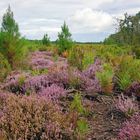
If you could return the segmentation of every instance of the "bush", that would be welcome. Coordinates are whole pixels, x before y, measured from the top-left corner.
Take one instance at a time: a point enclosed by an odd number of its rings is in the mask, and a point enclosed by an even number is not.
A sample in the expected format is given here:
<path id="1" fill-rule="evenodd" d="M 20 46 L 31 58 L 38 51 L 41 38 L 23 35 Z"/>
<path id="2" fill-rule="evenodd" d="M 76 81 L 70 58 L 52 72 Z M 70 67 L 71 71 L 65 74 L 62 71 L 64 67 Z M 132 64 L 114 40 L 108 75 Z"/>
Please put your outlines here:
<path id="1" fill-rule="evenodd" d="M 140 72 L 139 74 L 140 68 L 140 61 L 130 56 L 124 56 L 122 59 L 121 63 L 120 64 L 116 73 L 116 81 L 119 86 L 121 90 L 126 90 L 126 88 L 130 86 L 134 81 L 139 81 L 140 79 Z"/>
<path id="2" fill-rule="evenodd" d="M 136 45 L 138 46 L 134 46 L 133 45 L 132 50 L 136 57 L 137 58 L 139 59 L 140 57 L 140 46 Z"/>
<path id="3" fill-rule="evenodd" d="M 130 117 L 137 113 L 139 110 L 139 108 L 137 102 L 135 102 L 135 100 L 128 97 L 123 96 L 125 95 L 120 95 L 122 96 L 119 96 L 115 103 L 116 108 L 123 112 L 126 116 L 126 117 Z"/>
<path id="4" fill-rule="evenodd" d="M 19 96 L 11 95 L 6 99 L 6 103 L 5 110 L 3 113 L 3 115 L 0 120 L 1 120 L 1 122 L 0 127 L 5 138 L 10 139 L 40 139 L 44 132 L 45 132 L 45 128 L 49 134 L 49 130 L 46 129 L 46 125 L 48 126 L 49 121 L 51 121 L 55 122 L 55 120 L 57 120 L 59 116 L 59 109 L 58 111 L 56 107 L 55 109 L 55 105 L 51 105 L 51 103 L 47 101 L 45 100 L 47 99 L 36 97 L 38 96 L 28 96 L 30 97 L 23 96 Z"/>
<path id="5" fill-rule="evenodd" d="M 77 93 L 74 97 L 73 103 L 72 101 L 70 108 L 73 110 L 76 110 L 78 113 L 83 114 L 85 113 L 85 110 L 82 104 L 82 100 L 81 95 Z"/>
<path id="6" fill-rule="evenodd" d="M 83 67 L 83 69 L 85 69 L 89 66 L 94 63 L 95 54 L 94 53 L 92 49 L 87 50 L 89 49 L 87 49 L 84 53 L 84 57 L 82 61 Z M 82 49 L 83 49 L 83 48 L 82 47 Z"/>
<path id="7" fill-rule="evenodd" d="M 43 45 L 50 46 L 50 39 L 48 35 L 49 34 L 45 34 L 42 40 Z"/>
<path id="8" fill-rule="evenodd" d="M 88 132 L 89 128 L 87 121 L 80 119 L 82 120 L 78 120 L 77 125 L 77 131 L 79 135 L 79 137 L 83 138 L 81 137 Z"/>
<path id="9" fill-rule="evenodd" d="M 80 70 L 83 70 L 90 66 L 90 65 L 94 63 L 94 59 L 95 55 L 92 48 L 89 48 L 83 49 L 83 47 L 79 46 L 76 46 L 72 47 L 72 49 L 70 49 L 68 57 L 68 61 L 70 65 L 76 67 Z"/>
<path id="10" fill-rule="evenodd" d="M 45 124 L 45 110 L 46 104 L 44 100 L 39 100 L 33 97 L 28 98 L 26 97 L 20 97 L 12 96 L 8 98 L 6 102 L 6 110 L 3 114 L 3 116 L 1 119 L 1 123 L 2 131 L 4 135 L 7 139 L 32 139 L 38 136 L 42 129 Z M 9 120 L 10 118 L 10 122 Z"/>
<path id="11" fill-rule="evenodd" d="M 99 72 L 96 74 L 98 79 L 99 79 L 101 86 L 101 88 L 102 92 L 108 94 L 108 93 L 112 93 L 113 87 L 113 81 L 112 81 L 114 73 L 113 72 L 113 68 L 108 64 L 104 64 L 103 69 L 103 71 Z"/>
<path id="12" fill-rule="evenodd" d="M 80 70 L 84 69 L 83 68 L 83 61 L 82 63 L 84 56 L 84 52 L 82 48 L 80 47 L 73 47 L 69 52 L 69 54 L 68 61 L 70 65 L 76 67 Z"/>
<path id="13" fill-rule="evenodd" d="M 133 116 L 132 116 L 131 120 L 129 120 L 123 123 L 123 127 L 122 130 L 121 128 L 118 136 L 118 140 L 139 140 L 140 138 L 140 114 L 139 113 L 137 114 Z"/>
<path id="14" fill-rule="evenodd" d="M 10 72 L 11 69 L 9 63 L 8 62 L 0 52 L 0 71 L 1 69 L 0 76 L 0 81 L 4 80 L 9 72 Z"/>
<path id="15" fill-rule="evenodd" d="M 68 112 L 63 113 L 62 111 L 62 107 L 58 106 L 56 102 L 54 103 L 47 99 L 43 97 L 36 96 L 30 95 L 32 96 L 18 96 L 11 94 L 6 94 L 2 93 L 0 96 L 0 130 L 5 139 L 47 139 L 51 140 L 58 139 L 66 139 L 70 140 L 73 139 L 77 139 L 77 133 L 81 135 L 81 132 L 83 137 L 87 131 L 87 124 L 84 120 L 83 122 L 80 118 L 80 114 L 76 112 L 78 111 L 73 110 Z"/>
<path id="16" fill-rule="evenodd" d="M 140 102 L 140 82 L 133 82 L 124 92 L 126 95 L 131 96 L 135 96 Z"/>

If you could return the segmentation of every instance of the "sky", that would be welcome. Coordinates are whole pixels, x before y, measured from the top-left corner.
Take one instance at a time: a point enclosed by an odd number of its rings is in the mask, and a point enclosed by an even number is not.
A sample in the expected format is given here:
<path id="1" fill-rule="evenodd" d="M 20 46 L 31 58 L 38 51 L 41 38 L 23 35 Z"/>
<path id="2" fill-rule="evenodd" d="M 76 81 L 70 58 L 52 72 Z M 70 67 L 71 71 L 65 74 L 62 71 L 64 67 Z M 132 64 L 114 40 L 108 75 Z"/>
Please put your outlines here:
<path id="1" fill-rule="evenodd" d="M 133 15 L 140 11 L 140 0 L 0 0 L 0 23 L 4 14 L 9 4 L 10 4 L 11 8 L 14 13 L 14 17 L 19 26 L 20 32 L 23 36 L 29 39 L 41 39 L 46 32 L 50 36 L 51 40 L 56 40 L 58 34 L 61 30 L 61 27 L 65 20 L 69 27 L 73 40 L 81 42 L 95 42 L 102 41 L 111 34 L 115 32 L 116 26 L 116 18 L 123 18 L 124 13 L 129 13 L 127 14 Z"/>

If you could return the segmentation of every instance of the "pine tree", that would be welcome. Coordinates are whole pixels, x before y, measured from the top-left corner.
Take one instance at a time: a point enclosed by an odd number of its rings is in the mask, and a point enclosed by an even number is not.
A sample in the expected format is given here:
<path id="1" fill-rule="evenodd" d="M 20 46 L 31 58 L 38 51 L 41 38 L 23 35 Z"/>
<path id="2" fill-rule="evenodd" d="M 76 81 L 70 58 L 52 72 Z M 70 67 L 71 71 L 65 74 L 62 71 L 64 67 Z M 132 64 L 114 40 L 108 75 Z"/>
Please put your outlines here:
<path id="1" fill-rule="evenodd" d="M 49 38 L 48 34 L 45 34 L 42 40 L 43 45 L 45 45 L 49 46 L 50 44 L 50 36 Z"/>
<path id="2" fill-rule="evenodd" d="M 58 49 L 60 53 L 61 53 L 71 48 L 73 43 L 71 36 L 72 36 L 70 32 L 68 27 L 64 21 L 64 23 L 62 27 L 61 25 L 61 30 L 63 30 L 59 33 L 58 34 L 58 41 L 57 39 Z"/>
<path id="3" fill-rule="evenodd" d="M 18 25 L 14 19 L 14 16 L 12 11 L 11 10 L 10 5 L 6 11 L 6 12 L 3 16 L 2 25 L 0 35 L 0 51 L 3 55 L 8 61 L 12 68 L 15 68 L 19 66 L 23 61 L 23 57 L 25 56 L 25 52 L 23 48 L 23 42 L 20 36 Z"/>
<path id="4" fill-rule="evenodd" d="M 18 24 L 15 22 L 13 12 L 11 10 L 10 5 L 7 10 L 6 11 L 6 12 L 3 17 L 2 26 L 1 31 L 9 34 L 12 36 L 17 37 L 19 37 L 20 33 L 19 35 L 19 31 Z"/>

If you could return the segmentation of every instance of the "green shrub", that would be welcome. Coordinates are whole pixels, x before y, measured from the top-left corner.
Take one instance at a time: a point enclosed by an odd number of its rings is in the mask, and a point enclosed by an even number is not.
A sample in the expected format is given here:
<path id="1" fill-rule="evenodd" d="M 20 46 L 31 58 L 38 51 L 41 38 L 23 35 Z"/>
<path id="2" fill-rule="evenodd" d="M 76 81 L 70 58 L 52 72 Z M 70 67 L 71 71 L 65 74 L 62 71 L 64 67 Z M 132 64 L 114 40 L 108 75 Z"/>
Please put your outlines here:
<path id="1" fill-rule="evenodd" d="M 136 59 L 135 59 L 131 56 L 124 56 L 122 59 L 121 63 L 120 64 L 116 73 L 117 84 L 118 84 L 121 90 L 125 90 L 126 88 L 132 84 L 132 82 L 136 81 L 140 81 L 140 72 L 139 74 L 140 68 L 140 60 Z"/>
<path id="2" fill-rule="evenodd" d="M 75 93 L 74 99 L 71 104 L 70 108 L 73 110 L 75 110 L 79 113 L 81 114 L 85 113 L 85 110 L 82 104 L 82 100 L 81 95 L 77 93 L 76 95 Z"/>
<path id="3" fill-rule="evenodd" d="M 86 121 L 83 119 L 79 120 L 77 122 L 77 132 L 81 135 L 86 134 L 84 133 L 88 133 L 86 132 L 90 129 L 89 128 L 87 121 Z"/>
<path id="4" fill-rule="evenodd" d="M 50 36 L 49 38 L 48 34 L 45 34 L 42 40 L 43 45 L 50 46 L 51 41 L 50 43 Z"/>
<path id="5" fill-rule="evenodd" d="M 5 79 L 7 75 L 11 70 L 10 66 L 6 58 L 4 58 L 4 57 L 0 52 L 0 81 L 4 80 L 4 77 Z"/>
<path id="6" fill-rule="evenodd" d="M 140 57 L 140 46 L 136 45 L 138 46 L 134 46 L 133 45 L 132 50 L 136 57 L 137 58 L 139 59 Z"/>
<path id="7" fill-rule="evenodd" d="M 83 68 L 83 61 L 82 63 L 84 56 L 84 52 L 82 48 L 80 47 L 73 47 L 69 52 L 69 54 L 68 61 L 70 65 L 76 67 L 80 70 L 84 69 Z"/>
<path id="8" fill-rule="evenodd" d="M 25 82 L 26 78 L 24 75 L 22 75 L 18 78 L 18 82 L 21 87 Z"/>
<path id="9" fill-rule="evenodd" d="M 112 82 L 114 73 L 113 70 L 113 68 L 108 64 L 104 64 L 103 69 L 103 71 L 101 72 L 99 72 L 96 74 L 98 79 L 99 79 L 101 85 L 102 91 L 102 92 L 107 93 L 112 93 L 113 85 L 113 80 Z"/>
<path id="10" fill-rule="evenodd" d="M 95 55 L 92 49 L 86 49 L 86 51 L 84 53 L 84 57 L 82 61 L 83 69 L 85 69 L 90 65 L 94 63 L 94 59 Z"/>
<path id="11" fill-rule="evenodd" d="M 117 57 L 117 56 L 122 57 L 120 56 L 126 55 L 130 53 L 131 53 L 131 47 L 127 46 L 128 47 L 121 47 L 114 45 L 102 45 L 96 48 L 96 55 L 102 59 L 107 62 L 111 62 L 112 60 L 113 59 Z"/>
<path id="12" fill-rule="evenodd" d="M 47 74 L 48 73 L 48 69 L 34 69 L 36 70 L 32 70 L 31 73 L 33 76 L 44 74 Z"/>

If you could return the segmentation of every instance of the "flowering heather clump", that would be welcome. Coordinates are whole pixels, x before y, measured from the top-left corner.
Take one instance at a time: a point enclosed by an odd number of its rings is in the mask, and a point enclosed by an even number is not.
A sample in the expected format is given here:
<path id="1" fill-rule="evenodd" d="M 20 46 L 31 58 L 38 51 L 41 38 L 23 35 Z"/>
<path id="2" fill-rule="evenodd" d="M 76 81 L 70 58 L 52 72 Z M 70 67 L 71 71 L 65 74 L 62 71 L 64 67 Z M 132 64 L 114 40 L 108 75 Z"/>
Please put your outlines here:
<path id="1" fill-rule="evenodd" d="M 67 70 L 62 70 L 60 71 L 54 71 L 53 73 L 53 71 L 48 74 L 48 78 L 50 82 L 51 80 L 51 83 L 57 84 L 57 85 L 65 87 L 63 88 L 68 88 L 69 82 L 69 75 Z"/>
<path id="2" fill-rule="evenodd" d="M 44 69 L 52 67 L 54 64 L 54 62 L 50 60 L 41 58 L 37 58 L 32 60 L 33 69 Z"/>
<path id="3" fill-rule="evenodd" d="M 35 76 L 31 77 L 25 81 L 24 88 L 26 91 L 31 90 L 29 91 L 37 92 L 41 91 L 43 88 L 48 86 L 50 82 L 49 83 L 47 75 L 38 75 L 40 76 Z"/>
<path id="4" fill-rule="evenodd" d="M 85 76 L 83 76 L 82 79 L 83 82 L 81 86 L 82 86 L 82 89 L 88 93 L 100 92 L 101 90 L 101 86 L 97 78 L 96 77 L 93 79 L 89 78 Z"/>
<path id="5" fill-rule="evenodd" d="M 124 114 L 125 112 L 125 115 L 129 117 L 130 116 L 131 116 L 140 110 L 139 109 L 139 108 L 137 103 L 132 99 L 128 97 L 124 97 L 124 95 L 121 95 L 121 97 L 120 95 L 116 101 L 116 105 L 115 103 L 116 108 L 123 112 Z"/>
<path id="6" fill-rule="evenodd" d="M 140 101 L 140 82 L 133 82 L 131 86 L 128 88 L 127 89 L 125 92 L 126 95 L 130 96 L 134 95 L 132 96 L 136 96 Z"/>
<path id="7" fill-rule="evenodd" d="M 31 60 L 30 64 L 33 69 L 42 69 L 49 68 L 54 65 L 54 62 L 49 58 L 51 58 L 52 54 L 53 53 L 45 51 L 39 52 L 41 51 L 35 51 L 37 52 L 33 52 L 31 55 Z M 46 59 L 47 58 L 48 58 L 50 59 Z"/>
<path id="8" fill-rule="evenodd" d="M 89 93 L 89 92 L 91 93 L 95 92 L 99 92 L 101 87 L 100 86 L 98 79 L 96 77 L 92 78 L 89 78 L 87 75 L 86 76 L 84 72 L 80 72 L 79 70 L 71 70 L 69 73 L 69 82 L 70 86 L 72 86 L 77 89 L 79 89 L 85 91 Z"/>
<path id="9" fill-rule="evenodd" d="M 2 93 L 0 93 L 0 120 L 3 115 L 3 109 L 5 105 L 6 99 L 7 98 L 6 94 Z"/>
<path id="10" fill-rule="evenodd" d="M 51 100 L 47 100 L 44 96 L 38 97 L 40 96 L 17 96 L 13 94 L 10 94 L 10 96 L 6 98 L 6 103 L 4 107 L 5 111 L 1 112 L 0 121 L 0 130 L 5 138 L 8 139 L 51 139 L 49 140 L 59 139 L 61 140 L 67 138 L 65 139 L 70 139 L 76 137 L 75 131 L 77 127 L 77 122 L 79 119 L 78 113 L 76 112 L 71 112 L 63 113 L 61 107 L 56 104 L 56 103 L 51 102 Z"/>
<path id="11" fill-rule="evenodd" d="M 6 99 L 10 96 L 12 95 L 9 93 L 3 93 L 1 90 L 0 95 L 0 111 L 2 115 L 3 110 L 6 105 Z"/>
<path id="12" fill-rule="evenodd" d="M 97 78 L 96 77 L 96 72 L 98 72 L 102 70 L 102 67 L 100 59 L 96 58 L 98 59 L 95 59 L 94 65 L 93 63 L 87 70 L 83 71 L 83 74 L 82 81 L 84 81 L 83 84 L 84 89 L 88 92 L 100 92 L 101 90 L 101 86 Z"/>
<path id="13" fill-rule="evenodd" d="M 124 122 L 123 126 L 122 130 L 121 128 L 118 136 L 118 140 L 139 140 L 140 138 L 140 114 L 139 113 L 137 114 L 133 116 L 132 116 L 131 120 L 129 120 L 125 122 Z"/>
<path id="14" fill-rule="evenodd" d="M 6 107 L 5 105 L 6 110 L 3 114 L 1 118 L 0 127 L 2 132 L 7 139 L 39 139 L 43 133 L 46 126 L 46 122 L 53 120 L 52 119 L 57 120 L 56 116 L 54 115 L 56 111 L 58 116 L 59 114 L 59 108 L 55 107 L 55 105 L 52 105 L 51 102 L 47 101 L 46 100 L 46 99 L 42 97 L 32 96 L 26 97 L 28 96 L 19 96 L 11 95 L 11 96 L 7 98 L 6 103 Z"/>
<path id="15" fill-rule="evenodd" d="M 69 69 L 66 61 L 64 60 L 66 59 L 58 58 L 63 61 L 57 63 L 48 70 L 47 74 L 43 74 L 39 75 L 31 76 L 28 74 L 24 74 L 16 73 L 15 75 L 8 77 L 5 84 L 4 83 L 4 88 L 7 89 L 12 92 L 18 94 L 24 94 L 27 92 L 33 92 L 37 93 L 48 90 L 45 88 L 50 88 L 48 89 L 54 88 L 50 86 L 53 85 L 53 84 L 65 89 L 73 88 L 84 91 L 93 93 L 94 92 L 99 92 L 101 89 L 101 87 L 98 80 L 95 75 L 96 71 L 98 71 L 101 69 L 100 60 L 96 59 L 95 63 L 90 67 L 86 71 L 82 72 L 78 70 L 74 69 Z M 38 53 L 34 56 L 39 55 L 40 57 L 41 53 L 40 52 L 36 52 Z M 43 51 L 43 55 L 45 55 Z M 24 75 L 24 79 L 23 77 Z"/>
<path id="16" fill-rule="evenodd" d="M 56 65 L 58 65 L 62 67 L 67 68 L 67 60 L 64 58 L 60 57 L 56 58 L 59 60 L 55 61 L 53 56 L 51 52 L 43 51 L 42 52 L 36 51 L 37 52 L 33 52 L 31 55 L 31 61 L 30 66 L 31 64 L 32 69 L 40 69 L 38 70 L 45 69 L 50 69 Z"/>
<path id="17" fill-rule="evenodd" d="M 27 73 L 16 72 L 12 73 L 10 76 L 9 75 L 5 81 L 4 86 L 3 84 L 3 89 L 5 89 L 9 91 L 17 94 L 18 93 L 24 93 L 25 92 L 23 86 L 26 80 L 27 79 L 31 76 Z"/>
<path id="18" fill-rule="evenodd" d="M 92 79 L 95 78 L 96 72 L 98 72 L 102 70 L 101 60 L 97 58 L 96 57 L 94 64 L 90 65 L 88 69 L 82 72 L 86 75 L 84 76 L 86 76 Z"/>
<path id="19" fill-rule="evenodd" d="M 40 92 L 39 91 L 39 95 L 44 97 L 48 99 L 54 100 L 55 101 L 59 98 L 63 96 L 65 96 L 65 92 L 67 91 L 63 90 L 65 89 L 57 85 L 53 84 L 49 87 L 45 88 L 43 88 L 45 89 Z"/>

